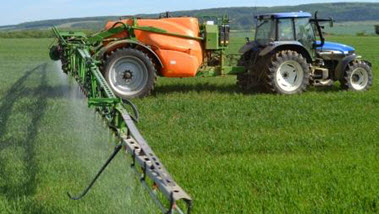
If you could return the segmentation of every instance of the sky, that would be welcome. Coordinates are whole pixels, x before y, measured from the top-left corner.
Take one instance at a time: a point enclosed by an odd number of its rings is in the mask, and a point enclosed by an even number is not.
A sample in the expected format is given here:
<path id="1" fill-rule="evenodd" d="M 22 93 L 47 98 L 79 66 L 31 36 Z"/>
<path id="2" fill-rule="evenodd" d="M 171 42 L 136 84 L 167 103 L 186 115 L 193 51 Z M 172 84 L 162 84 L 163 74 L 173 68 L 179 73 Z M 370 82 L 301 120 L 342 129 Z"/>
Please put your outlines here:
<path id="1" fill-rule="evenodd" d="M 246 6 L 275 6 L 294 5 L 311 3 L 332 2 L 379 2 L 379 0 L 291 0 L 166 0 L 162 1 L 158 0 L 118 0 L 114 1 L 104 0 L 0 0 L 0 26 L 7 25 L 18 24 L 24 22 L 51 19 L 55 19 L 81 17 L 102 16 L 112 15 L 113 16 L 132 15 L 144 13 L 158 13 L 168 11 L 187 10 L 223 7 Z"/>

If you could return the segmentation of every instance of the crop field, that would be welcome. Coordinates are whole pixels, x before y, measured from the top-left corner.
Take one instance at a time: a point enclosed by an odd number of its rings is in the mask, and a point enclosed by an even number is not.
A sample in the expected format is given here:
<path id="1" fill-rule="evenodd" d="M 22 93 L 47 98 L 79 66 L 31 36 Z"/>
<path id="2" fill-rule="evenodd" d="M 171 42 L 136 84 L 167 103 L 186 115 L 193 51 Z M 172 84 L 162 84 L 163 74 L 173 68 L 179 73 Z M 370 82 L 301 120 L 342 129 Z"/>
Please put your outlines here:
<path id="1" fill-rule="evenodd" d="M 326 32 L 337 35 L 353 35 L 360 34 L 371 35 L 375 35 L 375 25 L 378 24 L 378 21 L 360 21 L 358 22 L 340 22 L 334 23 L 334 27 L 329 27 L 327 24 L 325 27 L 325 32 Z"/>
<path id="2" fill-rule="evenodd" d="M 359 54 L 373 63 L 375 80 L 371 90 L 363 93 L 341 91 L 337 84 L 331 88 L 311 89 L 302 95 L 284 96 L 265 94 L 242 94 L 235 85 L 235 77 L 173 79 L 159 78 L 153 96 L 135 101 L 141 116 L 138 127 L 153 149 L 175 179 L 194 199 L 194 213 L 379 213 L 379 48 L 379 37 L 346 37 L 330 37 L 326 39 L 355 46 Z M 52 40 L 46 39 L 0 39 L 0 213 L 34 213 L 38 214 L 79 213 L 160 213 L 157 208 L 139 183 L 129 166 L 131 160 L 122 156 L 117 157 L 87 196 L 82 201 L 70 201 L 65 191 L 80 192 L 113 150 L 112 138 L 107 128 L 92 110 L 88 109 L 85 98 L 80 94 L 76 83 L 61 72 L 58 64 L 48 60 L 48 47 Z M 230 51 L 234 52 L 244 43 L 243 38 L 235 38 Z"/>

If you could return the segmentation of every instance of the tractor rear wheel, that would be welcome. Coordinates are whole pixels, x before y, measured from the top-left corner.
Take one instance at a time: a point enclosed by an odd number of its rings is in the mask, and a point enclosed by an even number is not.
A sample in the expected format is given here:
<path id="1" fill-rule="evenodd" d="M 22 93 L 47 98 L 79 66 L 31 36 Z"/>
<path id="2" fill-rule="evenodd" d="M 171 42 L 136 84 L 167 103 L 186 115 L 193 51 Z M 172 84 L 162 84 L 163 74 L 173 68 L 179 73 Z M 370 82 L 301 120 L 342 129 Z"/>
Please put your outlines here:
<path id="1" fill-rule="evenodd" d="M 262 83 L 260 82 L 258 77 L 255 75 L 254 74 L 256 73 L 250 74 L 252 73 L 244 72 L 246 73 L 241 73 L 237 74 L 237 85 L 241 91 L 246 92 L 250 91 L 261 92 L 263 87 Z"/>
<path id="2" fill-rule="evenodd" d="M 114 51 L 107 55 L 104 65 L 104 76 L 114 93 L 121 98 L 125 99 L 136 98 L 141 98 L 149 95 L 153 89 L 155 84 L 156 78 L 156 69 L 152 60 L 146 54 L 139 50 L 131 48 L 121 48 Z"/>
<path id="3" fill-rule="evenodd" d="M 301 93 L 307 90 L 309 84 L 310 70 L 310 66 L 302 55 L 294 51 L 288 50 L 284 50 L 272 55 L 267 62 L 267 67 L 265 68 L 264 81 L 266 88 L 271 92 L 281 94 L 294 94 Z"/>
<path id="4" fill-rule="evenodd" d="M 265 65 L 265 58 L 263 57 L 258 60 L 254 60 L 254 61 L 258 62 L 253 64 L 252 66 L 250 61 L 252 60 L 250 55 L 247 56 L 243 55 L 240 60 L 238 64 L 238 66 L 244 66 L 245 68 L 245 72 L 237 74 L 237 85 L 239 89 L 243 92 L 263 92 L 264 87 L 262 82 L 260 78 L 261 76 L 261 68 L 264 67 Z M 259 53 L 252 53 L 256 55 Z"/>
<path id="5" fill-rule="evenodd" d="M 341 86 L 344 89 L 354 91 L 363 91 L 367 90 L 372 86 L 373 76 L 372 71 L 370 67 L 366 62 L 362 61 L 353 61 L 348 65 L 346 70 L 345 70 L 343 78 L 340 80 Z"/>
<path id="6" fill-rule="evenodd" d="M 249 90 L 249 77 L 248 73 L 241 73 L 237 74 L 237 85 L 240 90 L 245 91 Z"/>

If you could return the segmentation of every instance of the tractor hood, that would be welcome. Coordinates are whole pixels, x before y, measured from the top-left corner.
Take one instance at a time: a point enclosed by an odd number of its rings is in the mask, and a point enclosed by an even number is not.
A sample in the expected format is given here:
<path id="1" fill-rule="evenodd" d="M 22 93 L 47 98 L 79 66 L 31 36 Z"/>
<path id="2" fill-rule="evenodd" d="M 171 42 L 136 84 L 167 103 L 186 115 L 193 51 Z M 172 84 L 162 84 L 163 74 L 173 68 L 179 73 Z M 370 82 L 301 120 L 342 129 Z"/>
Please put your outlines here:
<path id="1" fill-rule="evenodd" d="M 338 52 L 345 55 L 350 54 L 355 52 L 355 49 L 353 47 L 338 43 L 330 42 L 325 42 L 325 44 L 321 47 L 317 47 L 317 50 L 324 52 L 329 51 Z M 318 44 L 321 44 L 321 42 L 319 41 L 315 42 Z"/>

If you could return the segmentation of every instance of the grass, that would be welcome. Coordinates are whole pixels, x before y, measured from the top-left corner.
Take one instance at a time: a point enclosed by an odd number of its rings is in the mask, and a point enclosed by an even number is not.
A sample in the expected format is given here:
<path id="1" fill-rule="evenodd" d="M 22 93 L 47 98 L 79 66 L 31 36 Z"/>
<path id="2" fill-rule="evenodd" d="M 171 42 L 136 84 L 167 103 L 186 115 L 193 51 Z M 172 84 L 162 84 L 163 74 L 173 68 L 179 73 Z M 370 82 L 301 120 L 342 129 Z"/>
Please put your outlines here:
<path id="1" fill-rule="evenodd" d="M 372 90 L 362 93 L 340 91 L 337 86 L 327 89 L 312 89 L 302 95 L 282 96 L 263 94 L 242 94 L 235 88 L 235 77 L 174 79 L 160 78 L 153 96 L 140 100 L 135 100 L 141 115 L 140 130 L 175 179 L 194 198 L 194 213 L 378 213 L 379 165 L 379 120 L 379 81 L 376 77 Z M 66 199 L 65 190 L 79 192 L 110 153 L 112 148 L 107 130 L 87 107 L 74 82 L 63 76 L 54 64 L 48 61 L 47 47 L 51 40 L 0 40 L 0 117 L 0 213 L 147 213 L 156 212 L 156 208 L 128 169 L 123 157 L 118 157 L 88 196 L 83 201 L 75 202 Z M 379 51 L 374 44 L 379 44 L 379 37 L 328 37 L 328 40 L 340 42 L 355 46 L 360 54 L 373 63 L 375 77 L 379 76 Z M 232 49 L 236 50 L 244 42 L 240 39 Z"/>
<path id="2" fill-rule="evenodd" d="M 70 190 L 75 194 L 80 192 L 84 188 L 112 151 L 112 145 L 108 130 L 87 106 L 76 85 L 69 81 L 59 70 L 55 64 L 48 61 L 47 49 L 52 40 L 29 39 L 25 40 L 10 39 L 0 41 L 0 73 L 2 78 L 0 88 L 0 213 L 103 213 L 154 213 L 156 209 L 135 178 L 133 173 L 128 168 L 123 157 L 119 156 L 107 171 L 107 176 L 101 177 L 95 188 L 85 200 L 76 202 L 68 199 L 66 191 Z"/>
<path id="3" fill-rule="evenodd" d="M 360 33 L 367 35 L 375 35 L 375 25 L 379 24 L 379 22 L 377 21 L 359 21 L 355 22 L 340 22 L 334 23 L 334 27 L 330 27 L 327 25 L 325 25 L 325 32 L 326 32 L 337 35 L 356 35 Z"/>

